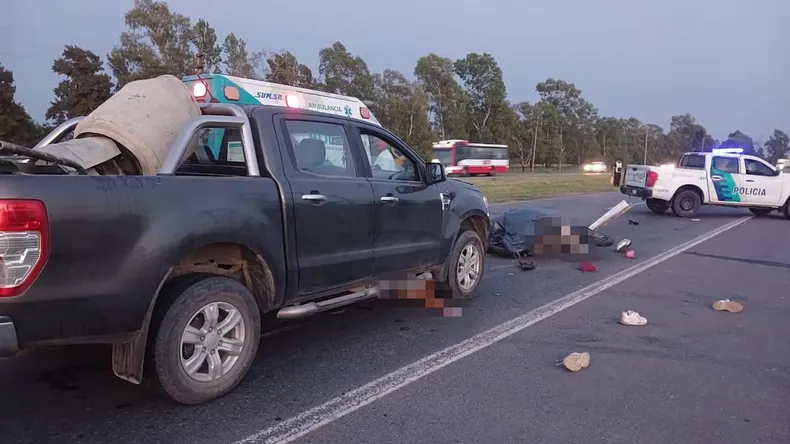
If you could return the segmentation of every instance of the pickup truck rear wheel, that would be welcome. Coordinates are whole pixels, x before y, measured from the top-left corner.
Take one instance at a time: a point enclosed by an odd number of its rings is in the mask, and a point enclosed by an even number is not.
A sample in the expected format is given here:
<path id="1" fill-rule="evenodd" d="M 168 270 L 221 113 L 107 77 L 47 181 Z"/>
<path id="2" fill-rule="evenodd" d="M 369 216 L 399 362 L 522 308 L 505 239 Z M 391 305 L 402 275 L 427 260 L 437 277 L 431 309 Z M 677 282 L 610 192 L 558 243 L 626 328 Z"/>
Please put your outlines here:
<path id="1" fill-rule="evenodd" d="M 647 199 L 646 202 L 647 207 L 654 213 L 662 214 L 666 212 L 670 207 L 669 203 L 665 201 L 658 199 Z"/>
<path id="2" fill-rule="evenodd" d="M 260 313 L 254 297 L 246 287 L 233 279 L 211 275 L 204 275 L 185 278 L 168 290 L 173 302 L 162 313 L 155 329 L 149 363 L 154 387 L 167 397 L 179 403 L 190 405 L 203 403 L 225 395 L 237 386 L 249 370 L 257 351 L 260 335 Z"/>
<path id="3" fill-rule="evenodd" d="M 782 208 L 782 212 L 785 218 L 789 220 L 790 220 L 790 197 L 786 202 L 784 206 Z"/>
<path id="4" fill-rule="evenodd" d="M 448 277 L 448 283 L 453 291 L 454 296 L 460 299 L 470 299 L 473 295 L 481 280 L 483 272 L 485 269 L 485 255 L 482 241 L 479 235 L 473 230 L 468 230 L 461 233 L 456 242 L 451 255 L 449 258 L 450 262 Z"/>
<path id="5" fill-rule="evenodd" d="M 672 210 L 675 215 L 679 217 L 695 217 L 701 207 L 701 198 L 695 191 L 686 189 L 676 194 L 672 202 Z"/>

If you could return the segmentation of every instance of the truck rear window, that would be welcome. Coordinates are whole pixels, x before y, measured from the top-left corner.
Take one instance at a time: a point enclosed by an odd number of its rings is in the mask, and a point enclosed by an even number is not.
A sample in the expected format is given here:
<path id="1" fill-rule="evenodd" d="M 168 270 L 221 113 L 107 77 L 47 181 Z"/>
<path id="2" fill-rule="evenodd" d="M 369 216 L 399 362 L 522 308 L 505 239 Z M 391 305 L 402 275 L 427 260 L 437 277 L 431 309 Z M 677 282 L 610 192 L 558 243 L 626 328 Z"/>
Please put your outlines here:
<path id="1" fill-rule="evenodd" d="M 682 168 L 695 169 L 705 169 L 705 157 L 701 155 L 685 155 L 681 158 L 679 166 Z"/>

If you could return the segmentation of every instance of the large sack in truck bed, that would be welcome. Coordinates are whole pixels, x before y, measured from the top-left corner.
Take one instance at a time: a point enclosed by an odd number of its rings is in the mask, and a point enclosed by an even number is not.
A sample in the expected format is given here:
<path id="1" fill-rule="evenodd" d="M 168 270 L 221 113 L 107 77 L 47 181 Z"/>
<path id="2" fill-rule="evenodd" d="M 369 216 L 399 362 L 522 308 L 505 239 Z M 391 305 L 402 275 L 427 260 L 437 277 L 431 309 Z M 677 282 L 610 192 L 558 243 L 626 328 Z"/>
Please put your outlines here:
<path id="1" fill-rule="evenodd" d="M 75 138 L 84 138 L 99 135 L 111 139 L 120 146 L 126 149 L 136 160 L 140 173 L 147 175 L 157 174 L 173 143 L 187 123 L 201 115 L 200 107 L 193 97 L 188 87 L 175 76 L 165 75 L 156 78 L 135 81 L 126 85 L 79 123 L 75 129 Z M 186 152 L 184 160 L 192 153 Z"/>

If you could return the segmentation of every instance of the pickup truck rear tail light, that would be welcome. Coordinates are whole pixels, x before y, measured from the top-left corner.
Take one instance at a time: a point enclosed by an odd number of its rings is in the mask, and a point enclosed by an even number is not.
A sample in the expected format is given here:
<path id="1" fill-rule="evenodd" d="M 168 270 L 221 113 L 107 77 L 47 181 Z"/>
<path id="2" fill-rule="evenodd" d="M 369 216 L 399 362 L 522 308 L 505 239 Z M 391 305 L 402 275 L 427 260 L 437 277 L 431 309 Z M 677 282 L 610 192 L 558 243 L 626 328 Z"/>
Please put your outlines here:
<path id="1" fill-rule="evenodd" d="M 646 187 L 653 187 L 658 179 L 659 178 L 659 174 L 657 172 L 653 171 L 649 171 L 647 175 L 646 183 Z"/>
<path id="2" fill-rule="evenodd" d="M 41 201 L 31 200 L 0 199 L 0 297 L 13 297 L 21 294 L 30 286 L 42 269 L 47 259 L 49 247 L 48 218 L 45 206 Z"/>

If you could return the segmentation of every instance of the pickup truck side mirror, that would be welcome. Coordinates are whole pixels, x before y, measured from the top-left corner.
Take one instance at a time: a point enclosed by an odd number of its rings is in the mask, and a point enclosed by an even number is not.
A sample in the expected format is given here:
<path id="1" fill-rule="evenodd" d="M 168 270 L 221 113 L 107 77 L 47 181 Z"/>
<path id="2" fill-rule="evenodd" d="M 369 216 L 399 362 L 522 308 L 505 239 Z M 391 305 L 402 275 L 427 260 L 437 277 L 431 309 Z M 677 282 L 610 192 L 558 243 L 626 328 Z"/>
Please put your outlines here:
<path id="1" fill-rule="evenodd" d="M 434 184 L 442 182 L 446 180 L 446 174 L 445 169 L 443 164 L 439 162 L 430 162 L 426 164 L 427 180 L 428 184 Z"/>

